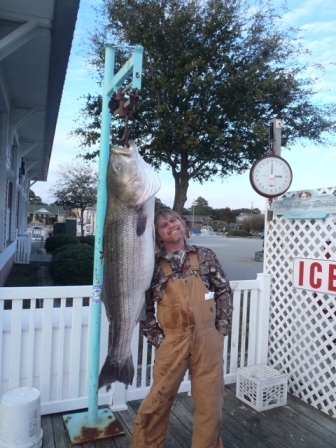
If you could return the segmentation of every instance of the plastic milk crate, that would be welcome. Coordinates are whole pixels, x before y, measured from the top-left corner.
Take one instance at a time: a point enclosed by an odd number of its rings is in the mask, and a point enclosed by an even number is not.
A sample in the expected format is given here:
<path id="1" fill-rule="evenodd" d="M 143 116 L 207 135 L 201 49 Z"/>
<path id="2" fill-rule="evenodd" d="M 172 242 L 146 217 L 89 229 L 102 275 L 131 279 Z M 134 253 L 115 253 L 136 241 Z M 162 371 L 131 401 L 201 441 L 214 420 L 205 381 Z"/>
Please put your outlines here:
<path id="1" fill-rule="evenodd" d="M 287 401 L 287 374 L 282 373 L 277 370 L 270 367 L 265 364 L 261 364 L 259 365 L 251 366 L 237 369 L 237 376 L 236 397 L 249 405 L 257 411 L 262 411 L 285 405 Z"/>

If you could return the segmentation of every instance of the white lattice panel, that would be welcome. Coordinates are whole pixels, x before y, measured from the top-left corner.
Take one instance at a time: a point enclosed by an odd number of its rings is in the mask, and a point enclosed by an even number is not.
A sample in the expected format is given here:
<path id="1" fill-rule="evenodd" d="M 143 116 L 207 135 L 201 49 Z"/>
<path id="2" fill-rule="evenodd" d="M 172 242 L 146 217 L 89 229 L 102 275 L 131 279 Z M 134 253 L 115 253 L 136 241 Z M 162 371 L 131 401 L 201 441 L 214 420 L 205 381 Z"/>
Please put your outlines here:
<path id="1" fill-rule="evenodd" d="M 293 277 L 293 258 L 297 257 L 336 261 L 336 215 L 332 215 L 325 219 L 307 219 L 295 220 L 287 219 L 281 216 L 274 216 L 273 220 L 268 223 L 266 232 L 264 270 L 272 275 L 269 344 L 268 360 L 270 365 L 288 373 L 288 381 L 289 391 L 311 405 L 332 416 L 336 417 L 336 296 L 322 293 L 294 288 L 292 283 Z M 318 189 L 318 193 L 328 193 L 336 195 L 336 187 L 324 189 Z M 296 192 L 287 193 L 284 197 L 292 197 Z"/>

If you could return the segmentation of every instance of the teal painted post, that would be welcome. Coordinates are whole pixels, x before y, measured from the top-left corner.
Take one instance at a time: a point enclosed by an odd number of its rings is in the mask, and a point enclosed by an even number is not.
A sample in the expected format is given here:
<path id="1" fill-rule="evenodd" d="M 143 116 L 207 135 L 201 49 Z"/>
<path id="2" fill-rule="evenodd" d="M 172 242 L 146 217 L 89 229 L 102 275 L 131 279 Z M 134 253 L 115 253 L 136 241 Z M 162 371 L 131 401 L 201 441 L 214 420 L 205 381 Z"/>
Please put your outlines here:
<path id="1" fill-rule="evenodd" d="M 116 48 L 111 45 L 107 44 L 105 48 L 105 67 L 103 93 L 101 123 L 100 154 L 99 165 L 97 200 L 97 212 L 95 238 L 94 259 L 93 288 L 93 293 L 91 317 L 90 351 L 89 382 L 88 426 L 95 426 L 98 418 L 98 387 L 101 324 L 101 290 L 103 278 L 103 232 L 107 198 L 106 191 L 106 178 L 109 155 L 110 139 L 110 131 L 111 115 L 108 106 L 110 98 L 109 94 L 111 90 L 109 84 L 114 76 L 115 54 Z"/>
<path id="2" fill-rule="evenodd" d="M 141 89 L 142 77 L 142 63 L 144 47 L 140 45 L 136 45 L 134 48 L 134 54 L 133 52 L 134 62 L 132 82 L 132 88 L 135 89 Z"/>
<path id="3" fill-rule="evenodd" d="M 109 93 L 116 92 L 122 85 L 128 75 L 133 71 L 132 80 L 132 89 L 141 89 L 142 71 L 142 64 L 143 52 L 144 48 L 140 45 L 136 45 L 135 47 L 129 47 L 135 49 L 132 55 L 129 59 L 120 69 L 114 76 L 113 84 L 111 84 Z"/>

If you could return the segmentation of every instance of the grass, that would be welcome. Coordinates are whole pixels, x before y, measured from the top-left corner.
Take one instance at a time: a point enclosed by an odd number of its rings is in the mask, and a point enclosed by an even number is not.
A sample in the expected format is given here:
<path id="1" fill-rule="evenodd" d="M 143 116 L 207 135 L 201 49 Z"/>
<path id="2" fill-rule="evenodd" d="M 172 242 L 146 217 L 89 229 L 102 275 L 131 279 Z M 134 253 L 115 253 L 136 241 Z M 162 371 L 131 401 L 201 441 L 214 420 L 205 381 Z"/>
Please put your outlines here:
<path id="1" fill-rule="evenodd" d="M 3 287 L 30 287 L 39 286 L 38 271 L 38 264 L 33 263 L 29 264 L 14 264 L 6 281 Z"/>

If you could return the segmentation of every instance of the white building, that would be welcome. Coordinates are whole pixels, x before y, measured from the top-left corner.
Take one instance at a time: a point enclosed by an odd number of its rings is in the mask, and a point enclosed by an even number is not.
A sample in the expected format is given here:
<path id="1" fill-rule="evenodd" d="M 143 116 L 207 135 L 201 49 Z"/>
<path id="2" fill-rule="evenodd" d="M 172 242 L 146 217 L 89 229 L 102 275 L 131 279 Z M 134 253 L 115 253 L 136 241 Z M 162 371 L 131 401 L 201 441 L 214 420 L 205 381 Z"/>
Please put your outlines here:
<path id="1" fill-rule="evenodd" d="M 48 172 L 58 114 L 79 5 L 79 0 L 2 0 L 0 12 L 0 226 L 0 286 L 3 284 L 11 269 L 16 249 L 16 237 L 26 232 L 27 226 L 27 210 L 30 187 L 37 181 L 46 181 Z"/>

